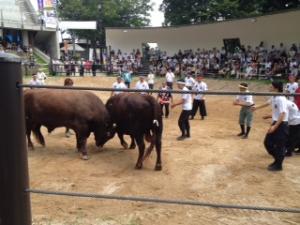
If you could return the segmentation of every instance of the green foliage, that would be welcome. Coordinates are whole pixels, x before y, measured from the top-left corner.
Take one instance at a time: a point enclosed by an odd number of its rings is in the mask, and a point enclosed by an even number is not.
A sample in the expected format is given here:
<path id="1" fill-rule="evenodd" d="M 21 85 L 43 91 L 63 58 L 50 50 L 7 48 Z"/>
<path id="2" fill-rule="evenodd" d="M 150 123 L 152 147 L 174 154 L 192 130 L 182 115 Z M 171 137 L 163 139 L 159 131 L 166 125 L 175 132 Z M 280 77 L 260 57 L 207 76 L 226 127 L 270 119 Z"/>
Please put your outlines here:
<path id="1" fill-rule="evenodd" d="M 229 19 L 240 18 L 250 16 L 254 16 L 275 11 L 298 7 L 300 5 L 300 1 L 296 0 L 255 0 L 251 1 L 247 0 L 164 0 L 160 8 L 164 12 L 165 16 L 165 24 L 168 25 L 195 24 L 195 23 L 208 22 L 215 21 L 219 19 Z"/>
<path id="2" fill-rule="evenodd" d="M 150 0 L 59 0 L 58 5 L 58 11 L 59 17 L 63 20 L 88 21 L 88 20 L 97 21 L 98 30 L 94 31 L 85 30 L 83 31 L 79 31 L 75 30 L 71 32 L 81 38 L 86 38 L 94 43 L 97 41 L 104 40 L 104 31 L 103 27 L 137 27 L 149 25 L 149 13 L 152 9 L 152 5 L 150 4 Z M 100 10 L 99 5 L 102 5 L 101 9 Z"/>

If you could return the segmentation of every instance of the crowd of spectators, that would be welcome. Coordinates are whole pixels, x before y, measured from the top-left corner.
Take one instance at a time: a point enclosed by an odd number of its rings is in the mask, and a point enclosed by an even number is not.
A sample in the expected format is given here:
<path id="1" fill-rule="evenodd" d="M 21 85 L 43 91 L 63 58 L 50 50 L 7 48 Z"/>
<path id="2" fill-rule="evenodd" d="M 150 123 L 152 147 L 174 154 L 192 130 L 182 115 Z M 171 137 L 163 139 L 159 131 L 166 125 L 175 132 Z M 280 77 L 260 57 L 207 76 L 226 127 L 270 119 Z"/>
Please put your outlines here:
<path id="1" fill-rule="evenodd" d="M 272 45 L 270 49 L 265 48 L 263 41 L 259 46 L 255 47 L 250 46 L 244 47 L 245 46 L 237 47 L 232 54 L 224 49 L 226 48 L 218 49 L 214 48 L 210 50 L 202 49 L 180 51 L 172 56 L 168 56 L 166 52 L 150 50 L 150 69 L 158 75 L 164 76 L 170 67 L 176 75 L 184 75 L 191 72 L 197 73 L 201 72 L 205 74 L 215 74 L 224 77 L 246 78 L 250 79 L 254 77 L 264 76 L 263 77 L 285 76 L 289 74 L 298 75 L 299 73 L 300 57 L 300 45 L 293 44 L 290 46 L 285 46 L 282 43 L 278 46 Z"/>

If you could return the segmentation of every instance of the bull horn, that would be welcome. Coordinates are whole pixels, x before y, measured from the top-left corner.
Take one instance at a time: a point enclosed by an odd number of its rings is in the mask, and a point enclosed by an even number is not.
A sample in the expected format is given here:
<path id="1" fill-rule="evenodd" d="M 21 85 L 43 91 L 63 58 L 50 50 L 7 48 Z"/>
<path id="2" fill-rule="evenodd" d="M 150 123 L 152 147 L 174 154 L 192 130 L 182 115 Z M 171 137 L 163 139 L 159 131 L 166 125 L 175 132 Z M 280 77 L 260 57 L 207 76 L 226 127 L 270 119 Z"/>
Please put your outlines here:
<path id="1" fill-rule="evenodd" d="M 113 125 L 113 128 L 116 128 L 117 126 L 117 124 L 115 122 Z"/>
<path id="2" fill-rule="evenodd" d="M 158 120 L 153 120 L 153 124 L 157 126 L 158 127 L 159 127 L 159 123 Z"/>

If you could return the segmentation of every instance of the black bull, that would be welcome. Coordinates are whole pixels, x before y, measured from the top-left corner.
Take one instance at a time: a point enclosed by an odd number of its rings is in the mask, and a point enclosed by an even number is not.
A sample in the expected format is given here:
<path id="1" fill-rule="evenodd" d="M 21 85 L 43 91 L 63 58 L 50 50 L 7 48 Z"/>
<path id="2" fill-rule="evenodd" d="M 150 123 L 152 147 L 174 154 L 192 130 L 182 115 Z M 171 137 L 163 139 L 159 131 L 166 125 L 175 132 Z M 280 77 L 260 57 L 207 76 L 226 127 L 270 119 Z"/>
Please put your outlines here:
<path id="1" fill-rule="evenodd" d="M 86 147 L 87 139 L 92 131 L 94 133 L 97 146 L 103 146 L 105 142 L 114 136 L 113 128 L 111 126 L 110 117 L 103 103 L 97 96 L 90 92 L 81 91 L 59 90 L 42 90 L 35 89 L 31 90 L 26 90 L 24 93 L 25 108 L 26 124 L 26 133 L 29 147 L 34 148 L 30 137 L 32 131 L 36 137 L 39 143 L 45 146 L 45 140 L 40 130 L 41 126 L 47 127 L 49 133 L 58 127 L 67 127 L 72 129 L 76 132 L 77 147 L 78 151 L 82 153 L 82 159 L 88 159 Z"/>
<path id="2" fill-rule="evenodd" d="M 136 165 L 136 169 L 142 169 L 144 159 L 150 154 L 155 144 L 157 156 L 155 170 L 162 170 L 161 159 L 161 143 L 163 127 L 162 116 L 161 108 L 157 102 L 152 96 L 148 95 L 143 95 L 136 93 L 121 93 L 123 94 L 116 95 L 110 98 L 106 103 L 106 107 L 111 117 L 112 122 L 116 124 L 116 130 L 121 141 L 121 143 L 126 149 L 127 145 L 123 138 L 123 134 L 130 135 L 133 141 L 131 147 L 134 148 L 134 139 L 138 145 L 139 153 L 138 159 Z M 145 155 L 145 147 L 144 138 L 151 142 L 151 144 Z"/>

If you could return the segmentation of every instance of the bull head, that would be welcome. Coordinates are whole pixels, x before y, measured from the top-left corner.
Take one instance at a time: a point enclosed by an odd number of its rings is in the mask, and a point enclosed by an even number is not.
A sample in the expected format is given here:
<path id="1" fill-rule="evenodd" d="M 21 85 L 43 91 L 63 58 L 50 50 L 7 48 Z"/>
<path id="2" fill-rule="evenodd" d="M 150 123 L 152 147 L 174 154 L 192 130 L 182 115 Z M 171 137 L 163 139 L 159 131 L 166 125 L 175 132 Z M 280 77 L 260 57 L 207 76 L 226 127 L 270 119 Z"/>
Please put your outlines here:
<path id="1" fill-rule="evenodd" d="M 109 140 L 113 138 L 116 132 L 116 125 L 114 124 L 106 124 L 102 129 L 99 127 L 96 129 L 95 134 L 96 145 L 97 147 L 101 147 Z"/>

